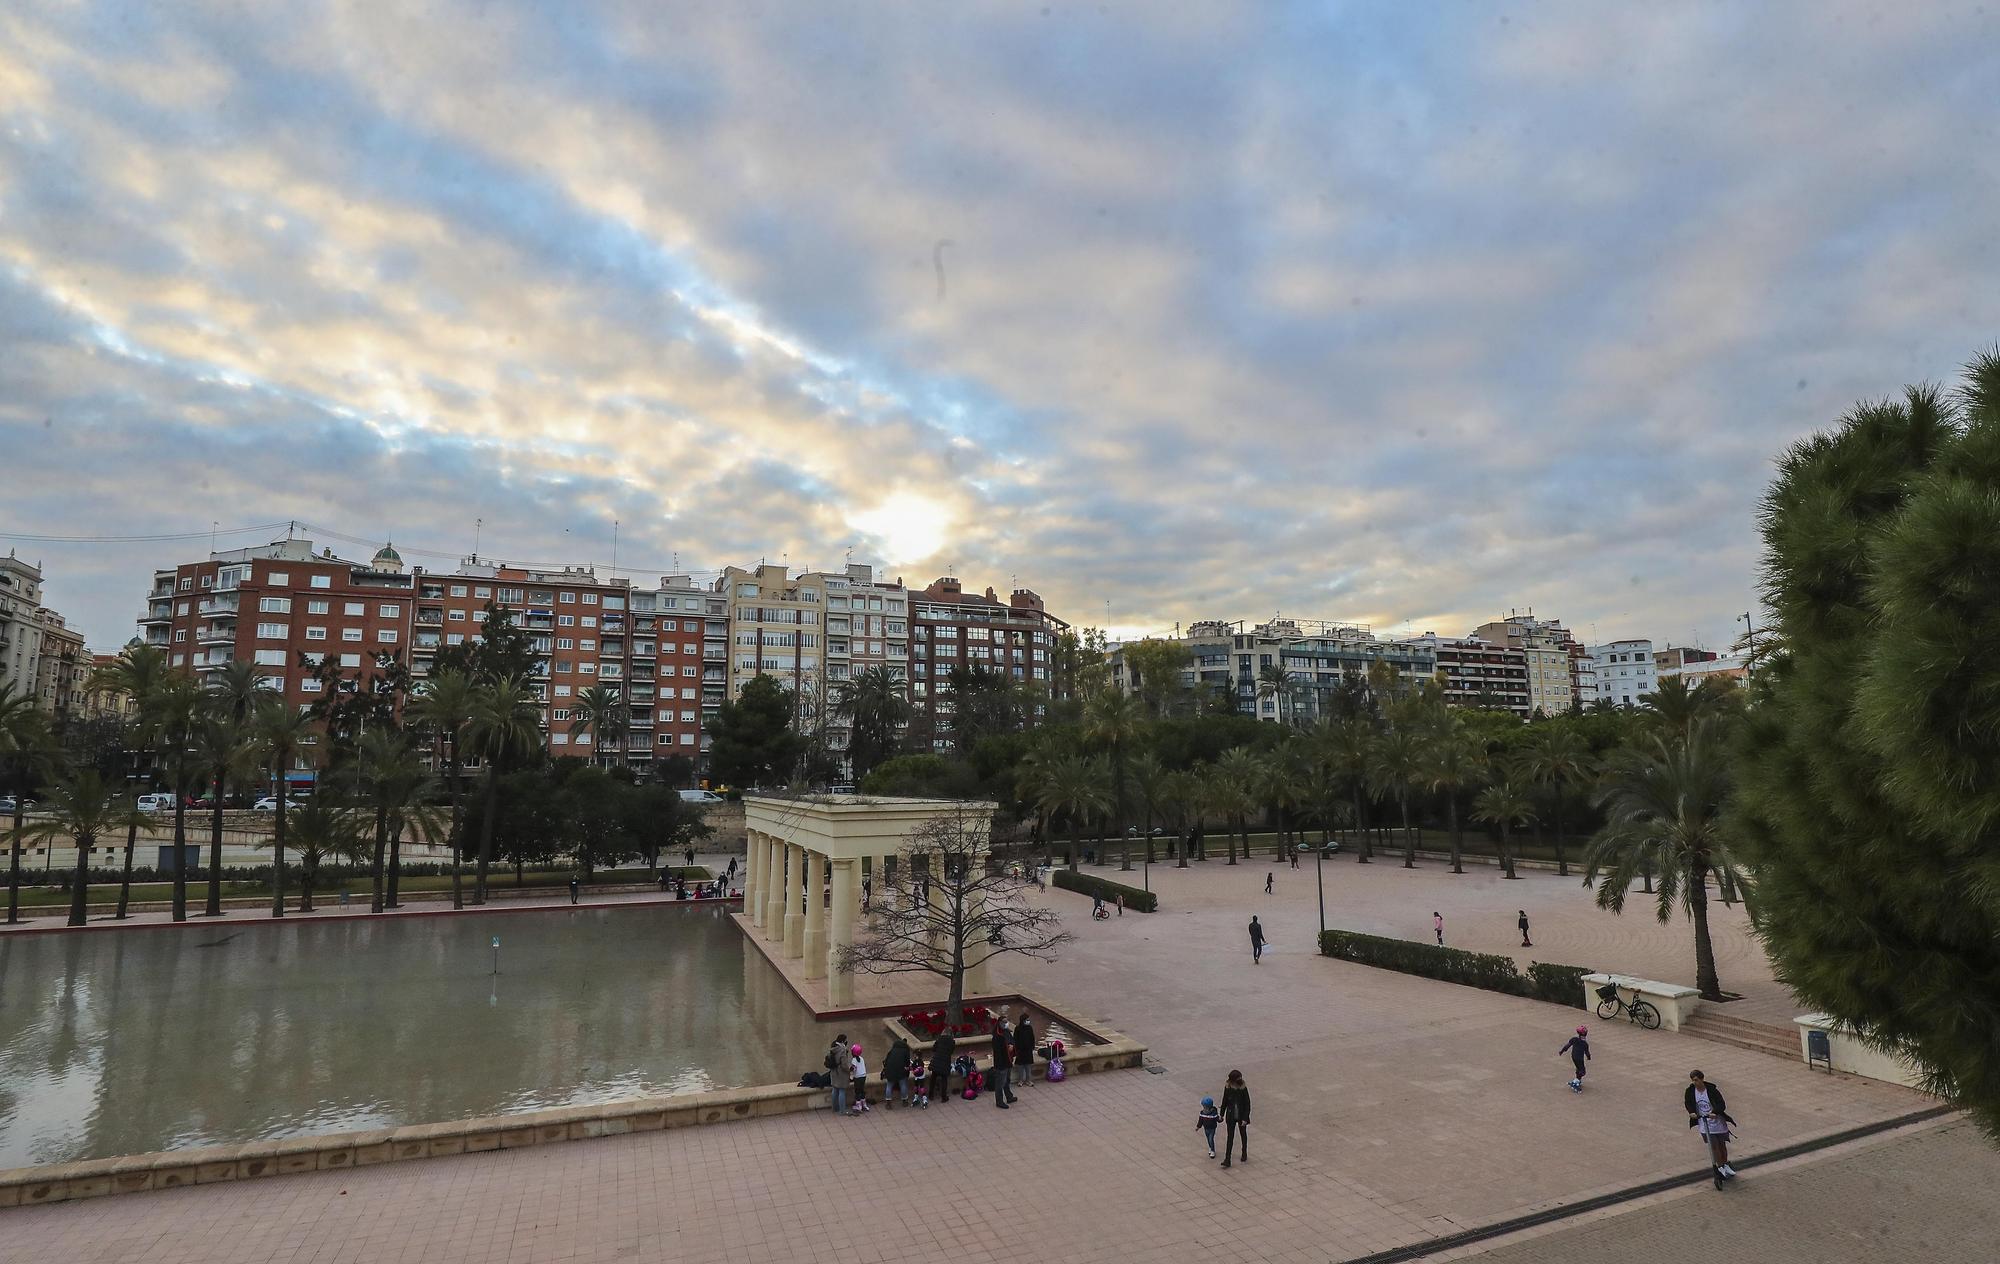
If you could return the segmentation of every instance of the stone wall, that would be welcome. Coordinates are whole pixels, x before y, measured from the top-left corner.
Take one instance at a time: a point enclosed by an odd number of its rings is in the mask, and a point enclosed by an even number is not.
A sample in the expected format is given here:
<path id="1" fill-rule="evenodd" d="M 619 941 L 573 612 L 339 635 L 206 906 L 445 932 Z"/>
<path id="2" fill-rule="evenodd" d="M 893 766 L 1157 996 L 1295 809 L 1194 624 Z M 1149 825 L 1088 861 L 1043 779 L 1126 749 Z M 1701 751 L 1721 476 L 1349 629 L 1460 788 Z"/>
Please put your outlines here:
<path id="1" fill-rule="evenodd" d="M 743 802 L 724 801 L 705 805 L 704 819 L 716 833 L 702 845 L 702 850 L 728 853 L 744 853 L 747 849 L 747 832 Z"/>

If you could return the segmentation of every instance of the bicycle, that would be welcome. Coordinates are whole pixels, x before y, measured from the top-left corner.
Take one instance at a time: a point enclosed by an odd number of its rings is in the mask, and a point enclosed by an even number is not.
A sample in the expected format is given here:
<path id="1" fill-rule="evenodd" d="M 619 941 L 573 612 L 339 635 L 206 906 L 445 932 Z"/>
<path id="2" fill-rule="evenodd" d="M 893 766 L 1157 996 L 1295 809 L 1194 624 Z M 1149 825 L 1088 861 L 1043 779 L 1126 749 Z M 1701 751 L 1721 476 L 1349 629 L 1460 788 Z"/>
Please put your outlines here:
<path id="1" fill-rule="evenodd" d="M 1596 1011 L 1598 1017 L 1606 1021 L 1616 1018 L 1621 1012 L 1625 1012 L 1629 1020 L 1647 1030 L 1657 1030 L 1661 1024 L 1661 1017 L 1656 1007 L 1636 996 L 1628 1003 L 1619 995 L 1616 983 L 1608 983 L 1596 990 L 1599 1001 Z"/>

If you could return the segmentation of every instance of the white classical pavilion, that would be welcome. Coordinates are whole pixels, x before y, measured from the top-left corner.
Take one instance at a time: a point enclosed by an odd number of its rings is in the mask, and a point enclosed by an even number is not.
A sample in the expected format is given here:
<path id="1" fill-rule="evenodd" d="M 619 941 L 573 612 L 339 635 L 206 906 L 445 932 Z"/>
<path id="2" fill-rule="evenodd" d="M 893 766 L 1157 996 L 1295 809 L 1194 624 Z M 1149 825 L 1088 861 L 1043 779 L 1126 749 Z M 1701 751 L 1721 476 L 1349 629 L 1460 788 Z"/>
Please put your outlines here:
<path id="1" fill-rule="evenodd" d="M 783 943 L 785 957 L 805 959 L 804 978 L 828 980 L 828 1002 L 833 1008 L 853 1004 L 853 975 L 835 969 L 839 948 L 852 944 L 859 915 L 863 859 L 868 857 L 877 876 L 885 872 L 887 858 L 901 854 L 910 835 L 938 816 L 972 810 L 989 818 L 997 806 L 993 803 L 854 795 L 836 795 L 794 799 L 748 796 L 744 798 L 748 846 L 747 876 L 744 889 L 744 915 L 767 940 Z M 989 990 L 984 965 L 967 970 L 966 992 L 975 995 Z M 831 903 L 821 894 L 830 873 Z"/>

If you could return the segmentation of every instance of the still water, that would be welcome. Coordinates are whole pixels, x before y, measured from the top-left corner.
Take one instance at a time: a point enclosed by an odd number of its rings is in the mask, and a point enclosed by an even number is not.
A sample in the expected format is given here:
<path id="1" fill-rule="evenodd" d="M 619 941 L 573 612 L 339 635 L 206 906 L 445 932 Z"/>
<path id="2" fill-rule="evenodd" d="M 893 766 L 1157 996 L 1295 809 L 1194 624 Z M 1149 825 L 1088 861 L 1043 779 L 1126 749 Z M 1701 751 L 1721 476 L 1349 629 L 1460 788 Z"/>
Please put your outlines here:
<path id="1" fill-rule="evenodd" d="M 274 924 L 249 921 L 147 931 L 0 936 L 0 1168 L 248 1140 L 446 1120 L 665 1093 L 794 1081 L 816 1067 L 836 1028 L 819 1023 L 718 908 L 651 907 Z M 878 1019 L 843 1024 L 878 1061 L 886 1038 Z M 500 937 L 499 974 L 493 974 L 492 937 Z"/>

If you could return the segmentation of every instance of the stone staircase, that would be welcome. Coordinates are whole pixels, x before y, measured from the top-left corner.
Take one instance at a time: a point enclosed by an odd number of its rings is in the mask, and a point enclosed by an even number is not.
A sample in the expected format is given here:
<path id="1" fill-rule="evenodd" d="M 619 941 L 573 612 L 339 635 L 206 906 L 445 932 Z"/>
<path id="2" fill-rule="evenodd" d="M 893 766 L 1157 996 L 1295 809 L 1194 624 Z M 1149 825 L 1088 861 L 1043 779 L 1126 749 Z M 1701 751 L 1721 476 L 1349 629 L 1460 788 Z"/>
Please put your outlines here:
<path id="1" fill-rule="evenodd" d="M 1704 1006 L 1682 1024 L 1681 1031 L 1710 1041 L 1764 1053 L 1796 1062 L 1801 1060 L 1801 1047 L 1796 1030 L 1783 1029 L 1730 1016 L 1710 1006 Z"/>

